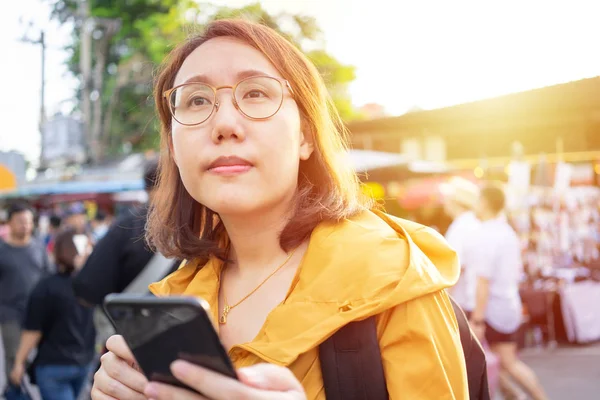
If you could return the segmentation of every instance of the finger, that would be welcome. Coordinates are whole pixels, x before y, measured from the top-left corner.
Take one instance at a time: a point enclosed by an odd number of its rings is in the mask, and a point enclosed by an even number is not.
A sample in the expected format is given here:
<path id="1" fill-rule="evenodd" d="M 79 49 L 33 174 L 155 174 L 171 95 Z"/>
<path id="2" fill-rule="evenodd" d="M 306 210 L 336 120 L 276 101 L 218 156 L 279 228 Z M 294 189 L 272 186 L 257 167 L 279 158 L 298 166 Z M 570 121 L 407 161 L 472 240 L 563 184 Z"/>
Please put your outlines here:
<path id="1" fill-rule="evenodd" d="M 145 396 L 142 394 L 144 386 L 142 386 L 141 390 L 135 390 L 122 382 L 112 377 L 102 368 L 94 375 L 94 384 L 93 388 L 97 391 L 112 398 L 123 400 L 147 400 Z"/>
<path id="2" fill-rule="evenodd" d="M 119 400 L 102 392 L 94 387 L 91 391 L 90 396 L 92 400 Z"/>
<path id="3" fill-rule="evenodd" d="M 144 393 L 147 398 L 155 400 L 208 400 L 207 398 L 199 394 L 191 392 L 191 391 L 173 386 L 154 382 L 148 384 Z"/>
<path id="4" fill-rule="evenodd" d="M 271 364 L 263 363 L 237 370 L 240 381 L 247 385 L 260 389 L 272 391 L 303 392 L 303 387 L 291 371 L 287 368 Z"/>
<path id="5" fill-rule="evenodd" d="M 132 353 L 125 341 L 123 337 L 119 335 L 113 335 L 107 340 L 106 345 L 107 349 L 117 355 L 119 358 L 124 359 L 130 362 L 136 362 L 135 358 Z"/>
<path id="6" fill-rule="evenodd" d="M 142 393 L 148 381 L 146 377 L 140 372 L 129 364 L 126 360 L 118 357 L 113 353 L 109 352 L 101 356 L 102 368 L 109 377 L 140 393 Z"/>
<path id="7" fill-rule="evenodd" d="M 178 360 L 171 365 L 171 370 L 174 376 L 183 383 L 213 400 L 228 399 L 251 398 L 249 395 L 253 390 L 240 382 L 224 375 L 184 361 Z"/>

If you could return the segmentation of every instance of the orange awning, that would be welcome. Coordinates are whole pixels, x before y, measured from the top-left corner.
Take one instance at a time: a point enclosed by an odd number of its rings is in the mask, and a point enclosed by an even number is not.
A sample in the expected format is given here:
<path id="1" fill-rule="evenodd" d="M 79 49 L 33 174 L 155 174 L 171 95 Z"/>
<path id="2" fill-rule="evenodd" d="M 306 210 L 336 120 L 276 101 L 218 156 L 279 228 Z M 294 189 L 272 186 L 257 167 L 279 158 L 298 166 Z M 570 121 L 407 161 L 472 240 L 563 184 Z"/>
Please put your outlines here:
<path id="1" fill-rule="evenodd" d="M 16 190 L 17 186 L 17 181 L 15 176 L 13 172 L 3 165 L 0 164 L 0 191 Z"/>

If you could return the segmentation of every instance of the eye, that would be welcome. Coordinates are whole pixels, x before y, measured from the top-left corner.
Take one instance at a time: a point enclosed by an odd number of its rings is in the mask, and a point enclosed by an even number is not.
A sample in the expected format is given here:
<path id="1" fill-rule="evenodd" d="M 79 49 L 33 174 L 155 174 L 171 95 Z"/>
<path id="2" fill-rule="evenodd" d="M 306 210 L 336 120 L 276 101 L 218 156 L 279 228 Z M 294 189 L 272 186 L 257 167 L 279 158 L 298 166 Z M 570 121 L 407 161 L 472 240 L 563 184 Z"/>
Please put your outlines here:
<path id="1" fill-rule="evenodd" d="M 257 89 L 253 89 L 244 94 L 243 98 L 246 99 L 251 98 L 249 99 L 256 98 L 267 98 L 269 97 L 268 94 L 264 91 Z"/>
<path id="2" fill-rule="evenodd" d="M 187 102 L 188 107 L 189 106 L 197 106 L 195 107 L 207 106 L 211 104 L 211 101 L 205 97 L 198 95 L 193 95 L 195 96 L 190 96 Z"/>

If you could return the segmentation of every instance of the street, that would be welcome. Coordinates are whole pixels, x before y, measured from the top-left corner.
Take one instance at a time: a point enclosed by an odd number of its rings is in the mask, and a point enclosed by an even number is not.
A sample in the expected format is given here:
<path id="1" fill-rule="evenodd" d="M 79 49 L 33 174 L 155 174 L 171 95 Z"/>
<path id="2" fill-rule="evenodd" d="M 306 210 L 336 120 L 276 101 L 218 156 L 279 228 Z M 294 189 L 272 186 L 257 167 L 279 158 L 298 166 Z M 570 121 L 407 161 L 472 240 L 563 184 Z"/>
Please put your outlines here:
<path id="1" fill-rule="evenodd" d="M 600 344 L 590 345 L 591 346 L 561 347 L 553 350 L 527 350 L 521 353 L 521 359 L 534 369 L 550 399 L 555 400 L 583 400 L 600 398 Z"/>

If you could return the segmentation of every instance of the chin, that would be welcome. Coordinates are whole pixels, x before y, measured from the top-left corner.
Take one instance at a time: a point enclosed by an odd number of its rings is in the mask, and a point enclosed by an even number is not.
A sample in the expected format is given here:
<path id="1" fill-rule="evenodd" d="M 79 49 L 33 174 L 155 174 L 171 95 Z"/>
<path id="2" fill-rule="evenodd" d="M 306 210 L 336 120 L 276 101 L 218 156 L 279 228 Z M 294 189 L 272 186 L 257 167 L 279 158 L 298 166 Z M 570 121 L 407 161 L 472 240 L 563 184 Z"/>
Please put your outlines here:
<path id="1" fill-rule="evenodd" d="M 236 199 L 233 198 L 229 199 L 221 199 L 210 206 L 206 206 L 216 213 L 222 216 L 232 215 L 250 215 L 257 212 L 261 209 L 260 205 L 248 202 L 238 198 Z"/>
<path id="2" fill-rule="evenodd" d="M 257 193 L 247 193 L 244 195 L 231 195 L 215 197 L 211 199 L 204 199 L 207 201 L 201 203 L 221 216 L 232 216 L 239 217 L 260 215 L 271 211 L 278 207 L 282 202 L 281 198 L 264 197 Z"/>
<path id="3" fill-rule="evenodd" d="M 268 213 L 284 204 L 287 198 L 294 196 L 282 190 L 274 190 L 272 186 L 266 185 L 213 185 L 212 188 L 198 188 L 198 196 L 192 195 L 198 202 L 214 212 L 222 216 L 232 215 L 233 216 L 250 216 Z M 293 189 L 289 191 L 293 193 Z"/>
<path id="4" fill-rule="evenodd" d="M 203 191 L 204 195 L 202 196 L 193 196 L 198 202 L 214 212 L 218 214 L 235 214 L 251 212 L 261 203 L 261 196 L 255 191 L 247 189 L 245 190 L 219 190 L 223 188 L 214 188 L 211 192 Z M 205 195 L 209 192 L 209 196 Z"/>

